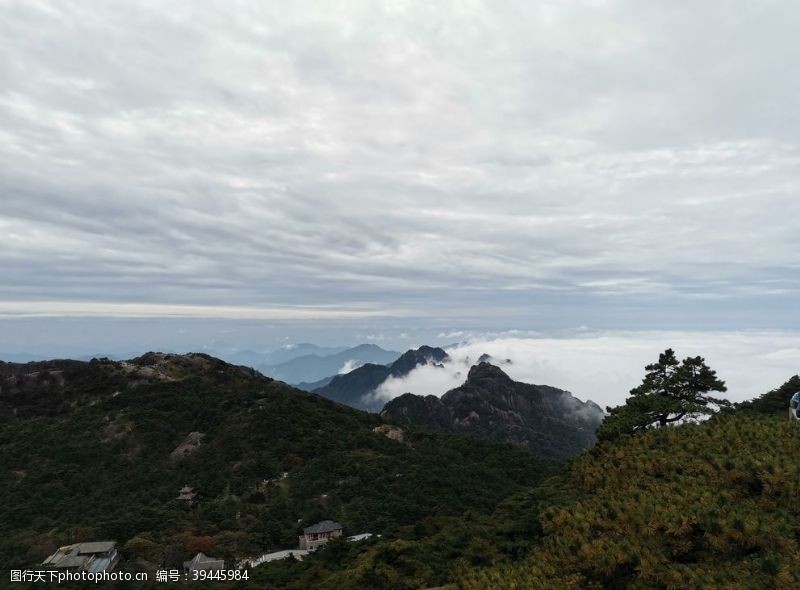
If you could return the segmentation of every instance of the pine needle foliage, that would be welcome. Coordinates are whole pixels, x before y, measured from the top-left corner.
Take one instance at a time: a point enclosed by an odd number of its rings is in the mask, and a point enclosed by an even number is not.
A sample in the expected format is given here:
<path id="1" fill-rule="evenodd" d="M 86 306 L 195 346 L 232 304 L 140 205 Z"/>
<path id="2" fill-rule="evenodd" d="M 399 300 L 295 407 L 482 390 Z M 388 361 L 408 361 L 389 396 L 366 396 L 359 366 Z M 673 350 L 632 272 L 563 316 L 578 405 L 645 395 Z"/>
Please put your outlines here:
<path id="1" fill-rule="evenodd" d="M 465 590 L 538 588 L 543 590 L 642 589 L 738 589 L 761 588 L 787 589 L 800 587 L 800 513 L 796 510 L 800 488 L 800 463 L 796 457 L 800 442 L 800 428 L 787 420 L 745 412 L 723 414 L 708 422 L 652 430 L 604 444 L 573 462 L 561 485 L 574 492 L 576 499 L 565 506 L 554 507 L 542 513 L 543 542 L 524 559 L 512 565 L 475 571 L 465 576 L 459 586 Z"/>
<path id="2" fill-rule="evenodd" d="M 750 401 L 744 402 L 738 405 L 738 410 L 748 410 L 766 414 L 778 414 L 785 415 L 791 396 L 800 390 L 800 375 L 794 375 L 781 386 Z"/>
<path id="3" fill-rule="evenodd" d="M 621 436 L 634 434 L 654 426 L 663 427 L 676 422 L 714 413 L 716 409 L 730 406 L 727 400 L 709 396 L 710 392 L 723 392 L 727 389 L 724 382 L 717 378 L 715 371 L 708 367 L 701 356 L 689 357 L 679 362 L 672 349 L 660 354 L 658 362 L 645 366 L 647 372 L 641 384 L 630 391 L 631 395 L 622 406 L 606 409 L 609 413 L 597 433 L 598 441 L 613 440 Z"/>

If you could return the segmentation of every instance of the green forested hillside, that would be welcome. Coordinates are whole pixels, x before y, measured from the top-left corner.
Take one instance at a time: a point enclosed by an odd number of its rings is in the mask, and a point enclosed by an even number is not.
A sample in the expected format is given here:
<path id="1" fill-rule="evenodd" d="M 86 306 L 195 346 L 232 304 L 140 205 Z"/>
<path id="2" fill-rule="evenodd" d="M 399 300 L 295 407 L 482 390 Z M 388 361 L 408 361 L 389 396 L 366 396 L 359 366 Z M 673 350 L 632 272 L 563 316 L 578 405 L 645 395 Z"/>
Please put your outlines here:
<path id="1" fill-rule="evenodd" d="M 510 446 L 406 430 L 402 443 L 372 431 L 381 419 L 299 391 L 250 371 L 201 355 L 177 356 L 149 355 L 126 364 L 107 361 L 4 367 L 0 395 L 5 410 L 0 427 L 0 569 L 35 567 L 60 544 L 115 538 L 124 548 L 123 568 L 133 571 L 153 570 L 157 565 L 176 566 L 199 550 L 226 559 L 231 566 L 237 558 L 295 546 L 300 528 L 325 517 L 341 521 L 347 534 L 370 532 L 383 535 L 381 542 L 336 546 L 298 566 L 290 563 L 257 568 L 253 587 L 287 587 L 306 574 L 320 584 L 337 569 L 347 568 L 361 556 L 379 572 L 363 577 L 366 587 L 379 588 L 405 566 L 392 554 L 447 529 L 462 530 L 442 554 L 420 565 L 419 580 L 446 580 L 454 577 L 450 563 L 475 537 L 471 523 L 482 523 L 505 498 L 536 483 L 554 470 L 551 464 Z M 199 494 L 199 506 L 190 510 L 175 500 L 180 486 L 191 484 Z M 172 453 L 192 432 L 203 434 L 199 448 L 181 458 Z"/>
<path id="2" fill-rule="evenodd" d="M 348 408 L 203 355 L 148 355 L 127 363 L 1 365 L 0 474 L 0 565 L 7 570 L 35 566 L 59 544 L 115 538 L 123 547 L 123 571 L 152 571 L 159 565 L 175 567 L 198 550 L 226 559 L 230 566 L 239 558 L 295 545 L 300 527 L 326 517 L 341 521 L 347 534 L 373 532 L 383 536 L 361 543 L 334 542 L 302 562 L 282 561 L 252 569 L 248 583 L 216 583 L 212 587 L 339 590 L 435 588 L 490 589 L 787 589 L 800 587 L 800 516 L 796 508 L 800 487 L 800 424 L 787 421 L 786 404 L 798 378 L 749 403 L 722 411 L 705 422 L 647 429 L 607 440 L 562 468 L 510 446 L 405 428 L 399 441 L 374 431 L 381 418 Z M 192 485 L 200 495 L 199 506 L 189 510 L 174 499 L 183 484 Z M 202 433 L 200 447 L 182 457 L 174 453 L 190 433 Z"/>
<path id="3" fill-rule="evenodd" d="M 772 588 L 800 588 L 800 514 L 796 508 L 800 494 L 800 426 L 779 415 L 736 410 L 703 423 L 651 430 L 602 445 L 574 461 L 567 472 L 548 484 L 564 490 L 564 496 L 542 515 L 543 541 L 525 559 L 508 566 L 476 570 L 464 577 L 459 587 L 471 590 L 490 588 L 593 589 L 621 588 L 644 589 L 712 588 L 729 589 Z"/>

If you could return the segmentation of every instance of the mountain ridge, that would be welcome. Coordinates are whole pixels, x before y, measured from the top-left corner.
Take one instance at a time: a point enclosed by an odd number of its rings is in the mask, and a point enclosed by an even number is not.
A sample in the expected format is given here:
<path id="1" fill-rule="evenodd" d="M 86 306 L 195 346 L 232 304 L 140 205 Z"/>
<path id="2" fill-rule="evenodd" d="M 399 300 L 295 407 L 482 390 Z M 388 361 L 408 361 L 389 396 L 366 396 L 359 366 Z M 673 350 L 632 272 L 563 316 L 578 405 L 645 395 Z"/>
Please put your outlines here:
<path id="1" fill-rule="evenodd" d="M 299 356 L 275 365 L 261 364 L 255 367 L 261 372 L 274 378 L 291 384 L 310 383 L 316 382 L 337 374 L 348 363 L 352 362 L 358 366 L 368 363 L 376 363 L 381 364 L 394 362 L 397 358 L 401 356 L 399 352 L 386 350 L 374 344 L 361 344 L 333 354 L 322 355 L 314 353 Z"/>
<path id="2" fill-rule="evenodd" d="M 447 352 L 440 348 L 423 345 L 416 349 L 409 349 L 390 364 L 386 365 L 368 363 L 345 374 L 332 377 L 330 381 L 324 385 L 312 390 L 316 394 L 349 406 L 361 409 L 375 411 L 379 410 L 383 404 L 377 400 L 370 400 L 366 397 L 390 377 L 403 377 L 419 366 L 427 364 L 440 364 L 449 358 Z"/>
<path id="3" fill-rule="evenodd" d="M 407 393 L 388 402 L 380 413 L 382 418 L 399 425 L 417 425 L 436 431 L 467 435 L 522 446 L 541 456 L 561 460 L 568 458 L 593 445 L 597 441 L 594 432 L 604 416 L 602 409 L 593 402 L 582 402 L 567 392 L 547 385 L 533 385 L 514 381 L 497 366 L 482 361 L 471 368 L 464 384 L 447 392 L 439 398 L 435 396 L 423 396 Z"/>

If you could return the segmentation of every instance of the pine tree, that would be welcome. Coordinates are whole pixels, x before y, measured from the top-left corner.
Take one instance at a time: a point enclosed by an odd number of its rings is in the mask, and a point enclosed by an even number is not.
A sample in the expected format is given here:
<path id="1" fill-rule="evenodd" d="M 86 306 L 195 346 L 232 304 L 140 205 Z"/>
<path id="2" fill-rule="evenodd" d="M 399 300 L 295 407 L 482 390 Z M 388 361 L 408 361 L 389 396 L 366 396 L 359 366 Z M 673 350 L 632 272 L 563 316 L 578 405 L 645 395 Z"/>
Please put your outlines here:
<path id="1" fill-rule="evenodd" d="M 728 401 L 707 395 L 713 391 L 723 392 L 727 390 L 725 383 L 717 378 L 716 372 L 708 367 L 701 356 L 688 357 L 679 363 L 672 348 L 660 354 L 658 362 L 645 366 L 647 373 L 639 386 L 631 390 L 630 396 L 624 405 L 606 409 L 609 414 L 597 432 L 599 440 L 613 440 L 623 435 L 635 433 L 656 425 L 662 427 L 682 419 L 711 414 L 715 411 L 712 406 L 723 407 L 730 405 Z"/>

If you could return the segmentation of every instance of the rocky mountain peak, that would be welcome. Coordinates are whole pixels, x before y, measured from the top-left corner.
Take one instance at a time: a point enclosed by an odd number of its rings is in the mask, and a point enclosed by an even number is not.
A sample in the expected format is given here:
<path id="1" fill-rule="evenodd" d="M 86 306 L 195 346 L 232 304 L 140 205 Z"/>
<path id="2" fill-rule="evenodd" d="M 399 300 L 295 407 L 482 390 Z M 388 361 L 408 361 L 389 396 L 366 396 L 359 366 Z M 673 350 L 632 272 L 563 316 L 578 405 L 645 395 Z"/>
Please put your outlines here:
<path id="1" fill-rule="evenodd" d="M 418 425 L 437 431 L 442 431 L 509 443 L 523 447 L 545 458 L 566 459 L 595 443 L 595 431 L 602 419 L 602 410 L 591 402 L 583 402 L 566 391 L 543 385 L 535 385 L 513 381 L 501 368 L 487 362 L 481 362 L 471 368 L 464 384 L 445 393 L 440 397 L 405 394 L 388 402 L 380 414 L 385 420 L 398 425 Z"/>
<path id="2" fill-rule="evenodd" d="M 500 368 L 488 362 L 484 361 L 477 364 L 471 367 L 468 374 L 467 379 L 465 384 L 480 384 L 485 381 L 489 380 L 497 382 L 503 382 L 510 385 L 513 384 L 513 380 Z"/>
<path id="3" fill-rule="evenodd" d="M 404 376 L 418 366 L 433 363 L 440 363 L 449 358 L 447 353 L 442 349 L 437 347 L 421 346 L 417 349 L 413 349 L 409 350 L 399 357 L 390 367 L 392 376 Z"/>
<path id="4" fill-rule="evenodd" d="M 314 389 L 313 392 L 338 402 L 347 404 L 357 408 L 373 411 L 379 411 L 383 400 L 375 400 L 371 395 L 388 377 L 403 377 L 419 366 L 430 364 L 440 365 L 449 358 L 447 352 L 440 348 L 427 346 L 422 346 L 417 349 L 412 349 L 407 351 L 389 365 L 365 364 L 345 374 L 335 376 L 326 384 Z"/>

